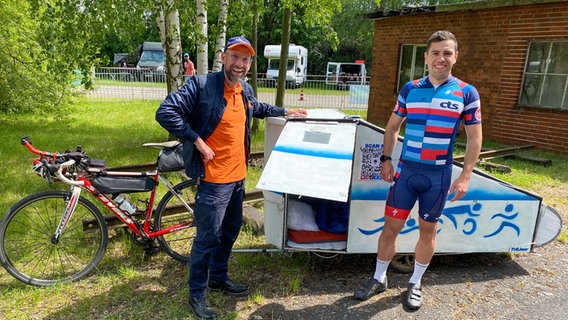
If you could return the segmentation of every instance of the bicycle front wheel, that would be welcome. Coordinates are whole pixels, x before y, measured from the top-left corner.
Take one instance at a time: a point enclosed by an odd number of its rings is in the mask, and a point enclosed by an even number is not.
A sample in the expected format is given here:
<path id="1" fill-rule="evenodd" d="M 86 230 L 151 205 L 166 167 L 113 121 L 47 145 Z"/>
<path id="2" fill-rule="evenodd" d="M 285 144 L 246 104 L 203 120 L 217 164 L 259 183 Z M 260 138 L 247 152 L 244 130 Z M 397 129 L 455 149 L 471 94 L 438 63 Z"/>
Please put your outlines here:
<path id="1" fill-rule="evenodd" d="M 196 233 L 193 211 L 194 198 L 197 191 L 197 184 L 195 180 L 186 180 L 173 187 L 174 193 L 168 191 L 160 201 L 154 214 L 154 224 L 155 230 L 162 230 L 182 223 L 183 227 L 161 236 L 157 238 L 160 248 L 173 258 L 181 262 L 188 262 L 190 257 L 191 250 Z"/>
<path id="2" fill-rule="evenodd" d="M 101 213 L 95 205 L 81 196 L 74 211 L 58 239 L 54 236 L 67 204 L 71 196 L 70 192 L 51 190 L 30 195 L 19 201 L 8 210 L 0 222 L 0 260 L 4 268 L 13 276 L 24 283 L 39 286 L 48 286 L 60 283 L 75 281 L 89 274 L 98 264 L 104 255 L 108 242 L 108 233 L 106 223 Z"/>

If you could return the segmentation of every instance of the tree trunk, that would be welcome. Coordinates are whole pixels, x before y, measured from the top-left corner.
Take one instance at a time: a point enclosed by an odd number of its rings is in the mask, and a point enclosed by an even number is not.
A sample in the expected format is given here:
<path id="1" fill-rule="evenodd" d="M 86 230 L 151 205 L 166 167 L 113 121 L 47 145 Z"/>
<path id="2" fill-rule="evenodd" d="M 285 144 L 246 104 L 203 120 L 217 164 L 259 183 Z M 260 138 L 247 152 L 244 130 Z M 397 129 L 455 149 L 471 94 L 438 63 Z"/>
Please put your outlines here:
<path id="1" fill-rule="evenodd" d="M 177 91 L 183 84 L 183 70 L 182 61 L 181 42 L 179 22 L 179 14 L 175 6 L 175 0 L 167 0 L 162 2 L 162 6 L 158 20 L 158 25 L 165 56 L 165 67 L 167 90 L 171 92 Z"/>
<path id="2" fill-rule="evenodd" d="M 198 28 L 196 38 L 197 47 L 196 68 L 196 74 L 204 74 L 208 73 L 208 42 L 207 17 L 206 0 L 196 0 L 196 10 L 197 22 Z"/>
<path id="3" fill-rule="evenodd" d="M 219 32 L 216 43 L 215 52 L 215 57 L 213 63 L 212 71 L 214 72 L 222 70 L 221 55 L 225 46 L 226 38 L 226 32 L 227 26 L 226 28 L 227 15 L 229 0 L 220 0 L 220 9 L 219 16 L 218 20 Z"/>
<path id="4" fill-rule="evenodd" d="M 258 43 L 258 22 L 259 18 L 258 9 L 258 4 L 257 0 L 254 0 L 252 6 L 253 21 L 252 22 L 252 44 L 253 48 L 257 54 L 256 55 L 252 62 L 251 71 L 251 79 L 250 83 L 254 91 L 255 97 L 258 97 L 257 77 L 258 67 L 258 49 L 257 51 Z M 253 117 L 252 125 L 251 130 L 253 133 L 258 131 L 259 125 L 259 118 Z"/>
<path id="5" fill-rule="evenodd" d="M 276 96 L 276 101 L 275 103 L 277 106 L 284 107 L 284 101 L 286 82 L 286 77 L 287 65 L 289 49 L 290 35 L 291 13 L 291 8 L 285 8 L 284 11 L 282 25 L 282 34 L 281 51 L 279 67 L 278 82 L 278 86 Z"/>

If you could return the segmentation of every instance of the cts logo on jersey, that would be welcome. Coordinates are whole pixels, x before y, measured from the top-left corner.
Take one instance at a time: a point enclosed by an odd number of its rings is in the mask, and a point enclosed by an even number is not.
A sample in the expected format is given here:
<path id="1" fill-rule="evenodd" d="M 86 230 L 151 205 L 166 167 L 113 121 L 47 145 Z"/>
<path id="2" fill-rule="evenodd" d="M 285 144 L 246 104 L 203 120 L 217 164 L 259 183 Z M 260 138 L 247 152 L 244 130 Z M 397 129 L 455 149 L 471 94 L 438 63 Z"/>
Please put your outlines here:
<path id="1" fill-rule="evenodd" d="M 477 108 L 477 109 L 475 113 L 475 118 L 479 121 L 483 120 L 482 119 L 481 114 L 481 108 Z"/>
<path id="2" fill-rule="evenodd" d="M 459 105 L 454 103 L 453 105 L 451 101 L 446 101 L 448 102 L 444 102 L 440 103 L 440 107 L 443 108 L 447 109 L 456 110 L 459 108 Z"/>

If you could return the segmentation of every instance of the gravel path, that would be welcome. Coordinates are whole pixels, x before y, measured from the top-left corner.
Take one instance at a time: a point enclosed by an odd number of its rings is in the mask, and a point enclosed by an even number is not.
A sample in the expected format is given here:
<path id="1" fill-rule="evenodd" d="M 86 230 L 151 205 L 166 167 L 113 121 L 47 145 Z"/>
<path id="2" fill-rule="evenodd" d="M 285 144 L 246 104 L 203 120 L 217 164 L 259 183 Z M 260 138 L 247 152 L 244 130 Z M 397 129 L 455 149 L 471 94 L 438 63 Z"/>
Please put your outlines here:
<path id="1" fill-rule="evenodd" d="M 299 292 L 288 297 L 277 293 L 267 295 L 261 306 L 252 306 L 243 300 L 230 298 L 224 307 L 229 311 L 231 307 L 240 311 L 241 319 L 270 320 L 363 319 L 531 319 L 547 320 L 568 318 L 568 293 L 565 285 L 568 281 L 568 245 L 557 241 L 544 247 L 536 248 L 534 252 L 509 256 L 492 254 L 474 254 L 435 256 L 423 279 L 424 304 L 419 311 L 406 311 L 402 304 L 409 275 L 388 270 L 389 288 L 383 293 L 363 302 L 353 299 L 353 290 L 374 272 L 374 257 L 370 255 L 343 255 L 332 259 L 312 258 L 320 260 L 316 263 L 317 271 L 301 281 Z M 252 284 L 253 289 L 263 287 L 262 283 Z"/>

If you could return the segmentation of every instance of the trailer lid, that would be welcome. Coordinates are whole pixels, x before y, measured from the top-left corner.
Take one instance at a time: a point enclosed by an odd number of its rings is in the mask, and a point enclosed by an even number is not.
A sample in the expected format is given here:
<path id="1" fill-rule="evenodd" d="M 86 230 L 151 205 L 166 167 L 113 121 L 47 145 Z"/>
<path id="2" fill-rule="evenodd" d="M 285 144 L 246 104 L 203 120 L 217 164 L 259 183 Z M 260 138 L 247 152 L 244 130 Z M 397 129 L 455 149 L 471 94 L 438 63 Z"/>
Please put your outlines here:
<path id="1" fill-rule="evenodd" d="M 306 196 L 345 202 L 348 200 L 351 177 L 357 123 L 351 122 L 341 122 L 330 120 L 313 120 L 307 119 L 303 121 L 291 121 L 287 122 L 272 151 L 257 185 L 258 189 Z"/>

